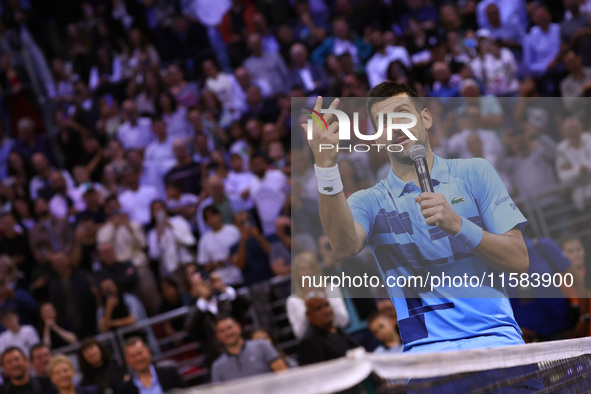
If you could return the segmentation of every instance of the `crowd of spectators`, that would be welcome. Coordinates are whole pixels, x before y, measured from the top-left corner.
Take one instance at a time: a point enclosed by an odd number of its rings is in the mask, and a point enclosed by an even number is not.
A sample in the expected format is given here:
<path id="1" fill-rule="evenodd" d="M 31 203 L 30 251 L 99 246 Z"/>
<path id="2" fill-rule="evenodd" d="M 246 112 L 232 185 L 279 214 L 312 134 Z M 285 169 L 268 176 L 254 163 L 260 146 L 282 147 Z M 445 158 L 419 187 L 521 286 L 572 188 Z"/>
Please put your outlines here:
<path id="1" fill-rule="evenodd" d="M 278 349 L 268 332 L 245 342 L 240 331 L 249 304 L 236 290 L 247 285 L 263 299 L 268 296 L 267 280 L 293 272 L 296 277 L 336 271 L 368 259 L 364 254 L 343 262 L 332 252 L 315 213 L 318 196 L 308 149 L 299 130 L 291 130 L 291 97 L 363 97 L 381 81 L 392 80 L 409 85 L 426 100 L 435 121 L 430 140 L 435 152 L 445 158 L 482 157 L 493 164 L 528 216 L 532 197 L 543 211 L 564 204 L 574 204 L 578 215 L 591 212 L 591 124 L 586 97 L 591 96 L 591 2 L 585 1 L 464 0 L 444 2 L 424 0 L 142 0 L 1 0 L 0 5 L 0 348 L 7 385 L 68 392 L 76 384 L 133 392 L 133 387 L 177 387 L 182 383 L 176 371 L 151 365 L 152 355 L 159 353 L 157 338 L 187 329 L 191 340 L 199 341 L 214 382 L 338 357 L 358 343 L 375 348 L 368 336 L 350 337 L 345 331 L 355 306 L 381 344 L 378 351 L 401 351 L 392 303 L 370 300 L 369 309 L 345 303 L 341 290 L 309 297 L 310 289 L 297 286 L 285 306 L 294 335 L 301 343 L 295 361 Z M 124 352 L 131 375 L 115 365 L 101 344 L 87 339 L 190 304 L 196 306 L 194 315 L 166 323 L 161 333 L 148 329 L 126 341 Z M 389 168 L 386 155 L 341 155 L 340 170 L 347 195 L 383 179 Z M 584 275 L 585 261 L 582 241 L 572 237 L 561 244 L 569 260 L 555 269 Z M 51 357 L 51 350 L 86 339 L 79 352 L 78 372 L 67 358 Z M 556 227 L 555 238 L 589 225 L 562 215 L 547 220 Z M 234 365 L 242 356 L 257 361 L 238 374 Z M 555 334 L 531 331 L 541 340 Z"/>

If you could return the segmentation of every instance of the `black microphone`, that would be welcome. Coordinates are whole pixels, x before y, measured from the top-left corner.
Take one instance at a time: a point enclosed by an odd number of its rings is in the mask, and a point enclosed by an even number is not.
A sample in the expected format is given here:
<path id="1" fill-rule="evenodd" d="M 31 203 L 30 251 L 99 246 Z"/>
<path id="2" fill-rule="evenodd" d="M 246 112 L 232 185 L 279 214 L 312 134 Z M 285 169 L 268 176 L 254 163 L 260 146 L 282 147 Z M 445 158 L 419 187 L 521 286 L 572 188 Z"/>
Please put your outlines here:
<path id="1" fill-rule="evenodd" d="M 434 190 L 432 184 L 426 159 L 426 148 L 421 145 L 414 145 L 410 148 L 409 155 L 412 161 L 413 160 L 422 192 L 433 192 Z"/>

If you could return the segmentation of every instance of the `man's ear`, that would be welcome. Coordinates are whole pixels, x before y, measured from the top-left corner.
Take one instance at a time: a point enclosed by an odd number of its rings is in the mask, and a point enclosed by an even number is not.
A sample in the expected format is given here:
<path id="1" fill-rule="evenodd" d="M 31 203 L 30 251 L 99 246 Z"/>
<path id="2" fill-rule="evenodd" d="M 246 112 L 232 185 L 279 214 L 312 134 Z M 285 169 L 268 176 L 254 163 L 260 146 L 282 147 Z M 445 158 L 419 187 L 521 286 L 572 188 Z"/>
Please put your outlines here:
<path id="1" fill-rule="evenodd" d="M 426 130 L 428 130 L 432 127 L 433 121 L 433 119 L 428 108 L 424 108 L 421 112 L 420 114 L 424 125 Z"/>

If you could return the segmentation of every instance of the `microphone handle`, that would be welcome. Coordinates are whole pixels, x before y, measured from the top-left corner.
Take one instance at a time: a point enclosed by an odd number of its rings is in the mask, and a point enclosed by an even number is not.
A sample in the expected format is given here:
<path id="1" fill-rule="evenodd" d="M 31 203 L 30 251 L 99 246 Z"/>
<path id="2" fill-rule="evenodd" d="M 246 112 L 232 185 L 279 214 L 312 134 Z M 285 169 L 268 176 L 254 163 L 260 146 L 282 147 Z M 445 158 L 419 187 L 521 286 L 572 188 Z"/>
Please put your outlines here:
<path id="1" fill-rule="evenodd" d="M 418 178 L 422 192 L 434 192 L 427 164 L 425 158 L 417 158 L 415 161 L 415 166 Z"/>

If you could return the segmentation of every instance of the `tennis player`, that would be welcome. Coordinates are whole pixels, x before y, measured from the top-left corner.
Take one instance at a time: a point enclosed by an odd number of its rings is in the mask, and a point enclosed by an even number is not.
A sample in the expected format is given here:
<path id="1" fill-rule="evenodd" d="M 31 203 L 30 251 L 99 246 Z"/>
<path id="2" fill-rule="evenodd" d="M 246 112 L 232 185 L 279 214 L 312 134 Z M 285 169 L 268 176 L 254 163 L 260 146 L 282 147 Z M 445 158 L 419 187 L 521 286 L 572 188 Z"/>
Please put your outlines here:
<path id="1" fill-rule="evenodd" d="M 428 131 L 432 126 L 432 116 L 408 86 L 392 82 L 382 82 L 369 93 L 368 112 L 375 126 L 381 113 L 403 112 L 415 115 L 418 123 L 410 130 L 417 140 L 410 140 L 402 131 L 394 132 L 393 141 L 380 141 L 387 144 L 397 143 L 403 146 L 402 152 L 387 152 L 392 168 L 387 177 L 374 186 L 345 198 L 337 164 L 338 150 L 319 149 L 320 144 L 338 145 L 338 123 L 333 115 L 327 115 L 328 131 L 315 127 L 309 144 L 313 151 L 319 191 L 319 208 L 322 224 L 335 252 L 345 258 L 355 255 L 369 244 L 385 281 L 390 276 L 432 273 L 481 275 L 499 271 L 523 273 L 527 271 L 529 264 L 528 254 L 521 230 L 526 220 L 511 199 L 501 179 L 491 164 L 480 158 L 447 160 L 433 154 L 429 144 Z M 467 289 L 431 292 L 427 289 L 412 289 L 386 286 L 398 314 L 398 321 L 405 352 L 417 352 L 468 349 L 522 344 L 523 340 L 504 289 L 488 288 L 493 296 L 488 298 L 472 297 Z M 415 143 L 425 146 L 434 192 L 422 193 L 409 151 Z M 319 96 L 314 110 L 321 111 L 323 100 Z M 336 99 L 329 108 L 337 108 L 340 101 Z"/>

